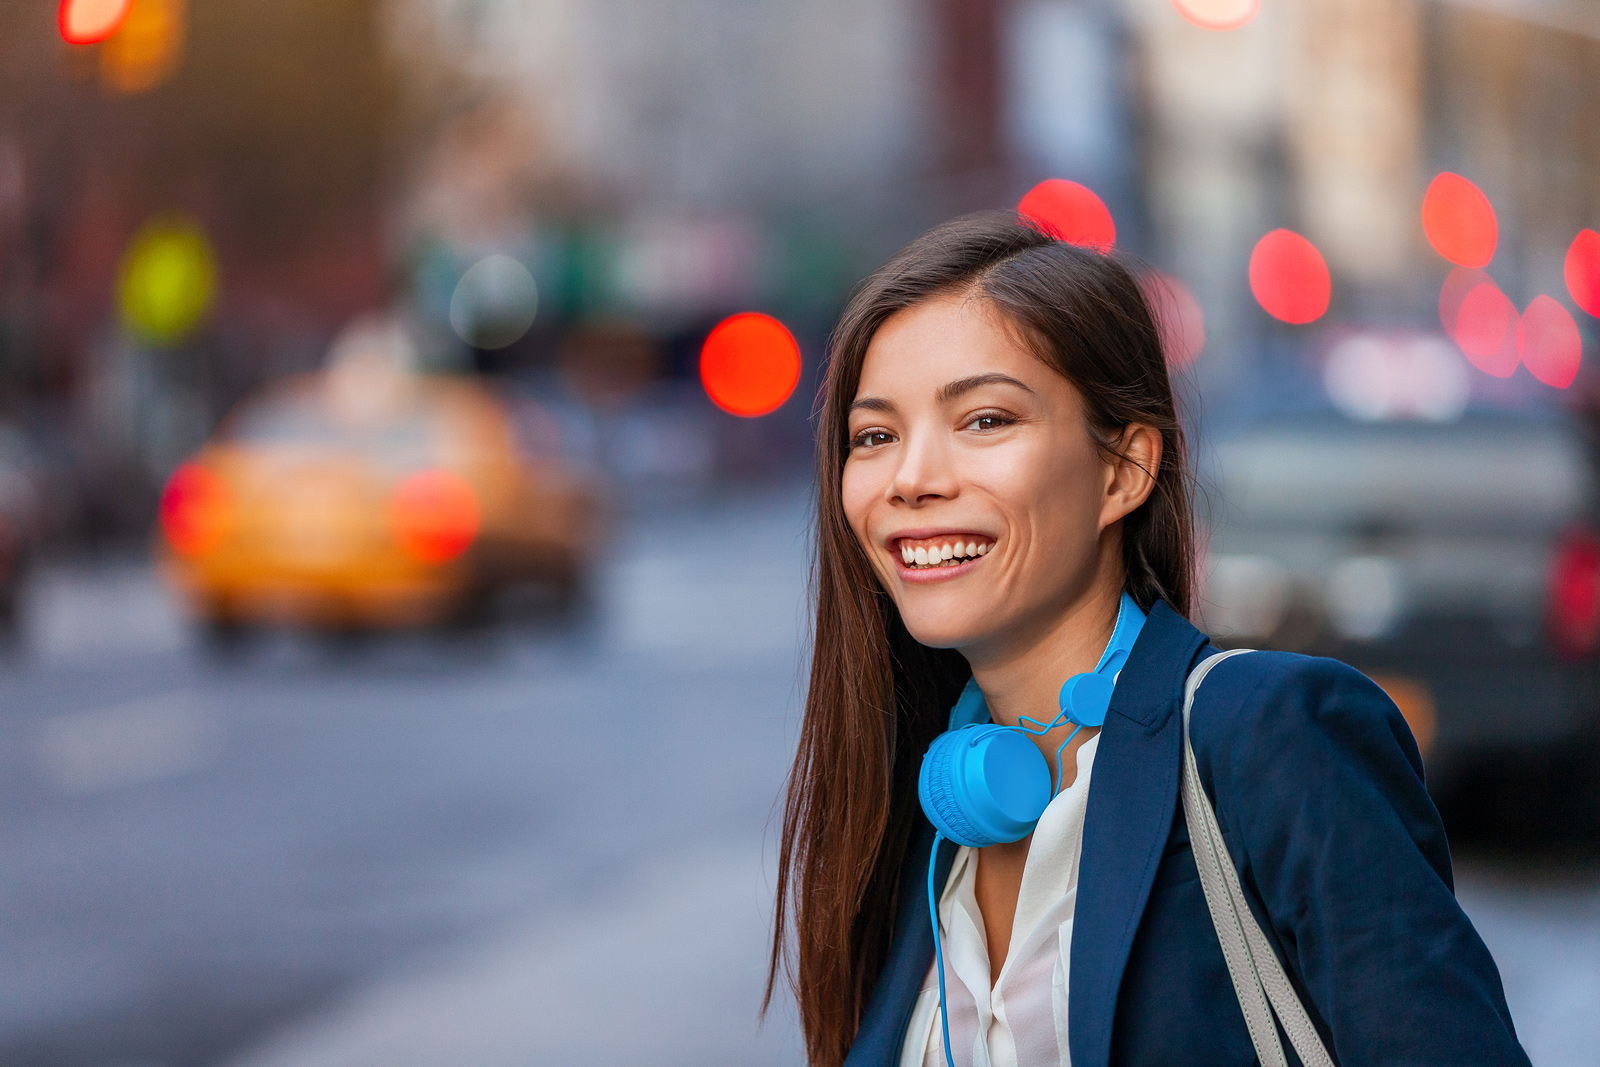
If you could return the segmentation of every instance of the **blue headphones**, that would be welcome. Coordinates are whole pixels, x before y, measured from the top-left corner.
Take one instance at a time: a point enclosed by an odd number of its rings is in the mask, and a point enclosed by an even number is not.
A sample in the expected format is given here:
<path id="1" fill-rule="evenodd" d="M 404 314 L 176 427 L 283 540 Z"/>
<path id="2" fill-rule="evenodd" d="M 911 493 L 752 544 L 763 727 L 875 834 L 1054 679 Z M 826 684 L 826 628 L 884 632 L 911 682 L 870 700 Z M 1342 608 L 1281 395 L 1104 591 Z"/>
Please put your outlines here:
<path id="1" fill-rule="evenodd" d="M 1049 764 L 1031 738 L 1071 722 L 1076 727 L 1057 750 L 1055 782 L 1060 782 L 1063 751 L 1082 728 L 1103 725 L 1117 676 L 1145 623 L 1145 615 L 1124 591 L 1112 635 L 1094 671 L 1074 675 L 1062 685 L 1059 697 L 1060 714 L 1047 723 L 1023 716 L 1016 727 L 990 724 L 987 704 L 975 680 L 969 680 L 950 715 L 949 729 L 934 740 L 923 760 L 918 781 L 919 802 L 937 832 L 929 860 L 928 896 L 935 943 L 946 1060 L 954 1067 L 949 1040 L 935 878 L 935 867 L 940 837 L 973 848 L 1020 840 L 1032 831 L 1054 795 Z"/>
<path id="2" fill-rule="evenodd" d="M 1016 727 L 988 724 L 988 708 L 975 679 L 968 682 L 950 716 L 950 729 L 935 739 L 924 758 L 919 775 L 919 800 L 928 819 L 945 839 L 974 848 L 1018 840 L 1030 833 L 1053 796 L 1052 779 L 1047 761 L 1030 737 L 1071 722 L 1077 727 L 1058 750 L 1056 782 L 1060 777 L 1061 756 L 1080 728 L 1103 725 L 1116 678 L 1143 625 L 1146 616 L 1124 592 L 1111 639 L 1094 671 L 1074 675 L 1060 688 L 1060 715 L 1047 723 L 1023 716 Z"/>

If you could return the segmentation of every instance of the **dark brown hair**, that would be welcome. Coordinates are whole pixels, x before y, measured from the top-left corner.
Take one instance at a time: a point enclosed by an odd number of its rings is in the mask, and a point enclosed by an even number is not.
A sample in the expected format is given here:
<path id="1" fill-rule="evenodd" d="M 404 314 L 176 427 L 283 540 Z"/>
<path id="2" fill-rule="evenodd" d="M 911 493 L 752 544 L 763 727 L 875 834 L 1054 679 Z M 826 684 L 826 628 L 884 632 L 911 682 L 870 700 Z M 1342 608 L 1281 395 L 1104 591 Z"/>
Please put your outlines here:
<path id="1" fill-rule="evenodd" d="M 1062 243 L 1006 212 L 959 218 L 920 237 L 867 279 L 852 297 L 834 333 L 819 409 L 812 667 L 803 725 L 786 795 L 768 997 L 781 971 L 796 993 L 811 1065 L 837 1067 L 843 1062 L 887 953 L 901 868 L 920 818 L 915 782 L 921 756 L 946 723 L 949 710 L 970 672 L 959 652 L 923 646 L 910 636 L 845 517 L 840 485 L 848 448 L 848 418 L 869 343 L 889 316 L 939 295 L 964 290 L 990 303 L 1046 363 L 1071 381 L 1082 395 L 1091 429 L 1103 449 L 1113 454 L 1122 429 L 1137 422 L 1159 431 L 1164 447 L 1150 499 L 1122 521 L 1125 588 L 1146 611 L 1160 598 L 1184 615 L 1189 612 L 1194 554 L 1187 459 L 1157 325 L 1134 271 L 1116 257 Z"/>

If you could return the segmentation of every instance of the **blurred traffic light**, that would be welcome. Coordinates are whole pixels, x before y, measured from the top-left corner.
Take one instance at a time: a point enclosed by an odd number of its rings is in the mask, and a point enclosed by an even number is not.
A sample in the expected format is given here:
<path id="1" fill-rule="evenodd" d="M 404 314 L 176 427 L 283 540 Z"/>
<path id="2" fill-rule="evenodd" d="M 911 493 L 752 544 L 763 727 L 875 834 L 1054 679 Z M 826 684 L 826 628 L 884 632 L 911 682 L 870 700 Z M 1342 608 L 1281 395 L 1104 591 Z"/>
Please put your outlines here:
<path id="1" fill-rule="evenodd" d="M 1141 279 L 1141 286 L 1156 318 L 1165 358 L 1171 370 L 1181 370 L 1193 363 L 1205 347 L 1206 333 L 1204 313 L 1192 290 L 1181 280 L 1169 274 L 1152 272 Z"/>
<path id="2" fill-rule="evenodd" d="M 1600 233 L 1586 228 L 1580 232 L 1569 247 L 1564 266 L 1564 277 L 1569 293 L 1578 306 L 1591 315 L 1600 317 Z"/>
<path id="3" fill-rule="evenodd" d="M 1298 325 L 1312 322 L 1326 312 L 1331 298 L 1331 277 L 1324 258 L 1312 242 L 1293 231 L 1279 229 L 1268 233 L 1259 240 L 1252 253 L 1249 264 L 1249 283 L 1254 296 L 1267 313 L 1282 321 Z"/>
<path id="4" fill-rule="evenodd" d="M 1575 378 L 1581 361 L 1582 341 L 1578 328 L 1570 313 L 1559 303 L 1548 295 L 1540 295 L 1533 300 L 1520 316 L 1517 334 L 1518 352 L 1522 362 L 1536 379 L 1555 388 L 1567 388 Z"/>
<path id="5" fill-rule="evenodd" d="M 1456 315 L 1454 337 L 1471 362 L 1482 371 L 1496 377 L 1508 377 L 1514 372 L 1519 360 L 1516 341 L 1520 318 L 1510 299 L 1491 281 L 1485 280 L 1475 285 L 1462 299 Z"/>
<path id="6" fill-rule="evenodd" d="M 1488 265 L 1494 254 L 1498 233 L 1495 213 L 1486 195 L 1471 181 L 1449 171 L 1436 176 L 1426 192 L 1422 207 L 1423 230 L 1431 245 L 1445 259 L 1460 266 L 1481 268 Z"/>
<path id="7" fill-rule="evenodd" d="M 767 414 L 781 406 L 791 395 L 800 378 L 801 357 L 798 345 L 791 333 L 781 322 L 764 314 L 749 312 L 732 316 L 717 325 L 708 336 L 701 349 L 700 374 L 707 393 L 718 406 L 735 415 L 753 417 Z"/>
<path id="8" fill-rule="evenodd" d="M 101 80 L 107 87 L 117 92 L 131 94 L 147 91 L 167 80 L 175 70 L 181 58 L 186 34 L 186 0 L 133 0 L 120 27 L 106 39 L 100 54 Z"/>
<path id="9" fill-rule="evenodd" d="M 132 0 L 61 0 L 58 16 L 59 29 L 64 40 L 72 45 L 88 45 L 103 41 L 118 31 L 126 19 L 132 6 Z"/>
<path id="10" fill-rule="evenodd" d="M 123 259 L 119 280 L 119 303 L 123 323 L 132 335 L 148 343 L 173 344 L 185 339 L 200 323 L 211 306 L 216 284 L 216 268 L 209 242 L 198 224 L 180 215 L 162 215 L 148 223 L 136 235 Z"/>
<path id="11" fill-rule="evenodd" d="M 1049 179 L 1033 187 L 1017 205 L 1019 214 L 1032 221 L 1054 237 L 1071 244 L 1107 251 L 1114 245 L 1116 234 L 1114 222 L 1109 209 L 1093 191 L 1078 183 L 1062 179 Z"/>

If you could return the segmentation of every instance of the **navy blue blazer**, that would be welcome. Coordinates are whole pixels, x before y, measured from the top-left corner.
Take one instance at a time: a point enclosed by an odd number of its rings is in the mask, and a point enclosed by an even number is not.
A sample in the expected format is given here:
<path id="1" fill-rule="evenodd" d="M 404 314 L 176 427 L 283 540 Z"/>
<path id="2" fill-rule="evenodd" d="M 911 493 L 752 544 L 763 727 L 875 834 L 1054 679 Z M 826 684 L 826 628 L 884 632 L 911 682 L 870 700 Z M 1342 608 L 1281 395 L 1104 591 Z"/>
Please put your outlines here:
<path id="1" fill-rule="evenodd" d="M 1341 662 L 1282 653 L 1260 653 L 1231 659 L 1215 668 L 1198 692 L 1190 728 L 1198 766 L 1248 898 L 1338 1065 L 1525 1065 L 1494 961 L 1455 899 L 1446 835 L 1425 786 L 1418 748 L 1396 707 L 1374 683 Z M 1102 729 L 1089 794 L 1070 960 L 1068 1030 L 1073 1067 L 1229 1067 L 1257 1062 L 1203 896 L 1179 797 L 1182 688 L 1190 669 L 1212 649 L 1204 636 L 1163 603 L 1156 604 L 1124 667 Z M 896 1067 L 911 1010 L 934 956 L 924 877 L 934 831 L 925 823 L 903 869 L 891 949 L 846 1062 L 846 1067 Z M 938 858 L 942 883 L 956 850 L 946 842 Z"/>

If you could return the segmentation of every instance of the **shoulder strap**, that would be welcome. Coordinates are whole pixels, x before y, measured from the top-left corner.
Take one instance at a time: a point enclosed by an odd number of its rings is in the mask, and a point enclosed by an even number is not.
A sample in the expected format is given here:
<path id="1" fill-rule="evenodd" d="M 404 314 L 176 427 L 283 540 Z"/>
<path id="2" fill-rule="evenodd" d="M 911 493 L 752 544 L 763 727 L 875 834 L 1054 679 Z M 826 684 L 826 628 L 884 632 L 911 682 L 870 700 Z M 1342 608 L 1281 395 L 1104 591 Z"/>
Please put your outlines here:
<path id="1" fill-rule="evenodd" d="M 1275 1013 L 1304 1067 L 1333 1067 L 1333 1062 L 1244 897 L 1238 873 L 1225 846 L 1213 807 L 1202 786 L 1190 737 L 1190 719 L 1196 691 L 1210 670 L 1224 660 L 1251 650 L 1238 649 L 1211 656 L 1197 666 L 1186 681 L 1183 710 L 1182 800 L 1203 892 L 1256 1053 L 1264 1067 L 1288 1067 L 1273 1018 Z"/>

